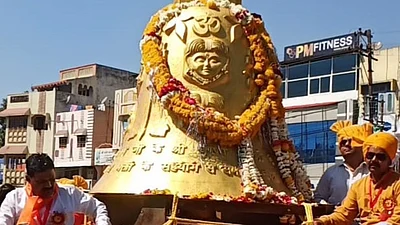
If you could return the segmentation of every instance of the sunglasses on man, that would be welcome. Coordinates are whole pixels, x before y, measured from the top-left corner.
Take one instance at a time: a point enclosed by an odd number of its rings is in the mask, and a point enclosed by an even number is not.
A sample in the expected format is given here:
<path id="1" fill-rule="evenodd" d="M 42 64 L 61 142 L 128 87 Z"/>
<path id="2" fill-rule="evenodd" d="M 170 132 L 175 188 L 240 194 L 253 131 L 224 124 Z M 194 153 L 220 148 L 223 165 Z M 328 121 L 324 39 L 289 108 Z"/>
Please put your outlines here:
<path id="1" fill-rule="evenodd" d="M 351 145 L 352 139 L 345 139 L 341 141 L 340 140 L 340 144 L 339 142 L 340 146 L 342 146 Z"/>
<path id="2" fill-rule="evenodd" d="M 381 161 L 385 161 L 387 159 L 387 155 L 384 153 L 379 153 L 367 152 L 365 156 L 365 158 L 371 160 L 372 160 L 375 156 L 377 160 Z"/>

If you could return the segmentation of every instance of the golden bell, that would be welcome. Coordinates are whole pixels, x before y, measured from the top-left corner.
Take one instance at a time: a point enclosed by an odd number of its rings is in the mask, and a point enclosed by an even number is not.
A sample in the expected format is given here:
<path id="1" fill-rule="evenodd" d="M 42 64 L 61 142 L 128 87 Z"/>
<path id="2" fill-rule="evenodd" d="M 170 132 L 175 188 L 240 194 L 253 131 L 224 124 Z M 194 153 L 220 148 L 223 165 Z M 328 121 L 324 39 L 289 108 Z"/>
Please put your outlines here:
<path id="1" fill-rule="evenodd" d="M 249 107 L 260 92 L 254 83 L 252 76 L 243 73 L 253 61 L 245 30 L 232 13 L 232 9 L 220 7 L 218 11 L 205 6 L 184 8 L 172 18 L 167 10 L 175 10 L 169 7 L 159 13 L 154 21 L 149 23 L 142 46 L 143 66 L 138 82 L 137 111 L 125 134 L 123 146 L 116 155 L 113 164 L 107 167 L 103 175 L 93 188 L 92 194 L 142 194 L 149 190 L 165 190 L 185 196 L 193 196 L 209 193 L 216 195 L 241 196 L 243 191 L 237 144 L 229 148 L 228 143 L 219 145 L 209 140 L 211 134 L 206 138 L 192 121 L 188 121 L 183 115 L 199 117 L 199 121 L 207 121 L 208 112 L 213 112 L 213 118 L 223 117 L 233 121 L 245 111 L 255 107 Z M 275 154 L 270 143 L 271 137 L 260 131 L 264 125 L 254 128 L 250 142 L 254 153 L 254 164 L 266 185 L 278 191 L 291 192 L 281 177 Z M 167 81 L 175 84 L 158 90 L 162 75 L 168 72 L 190 91 L 190 96 L 184 97 L 188 102 L 172 106 L 180 99 L 172 96 L 175 92 L 170 90 L 179 87 L 181 92 L 188 93 L 174 79 Z M 198 103 L 202 109 L 202 114 L 191 113 L 194 106 L 185 108 L 193 102 Z M 277 64 L 275 55 L 265 61 L 268 65 Z M 215 123 L 210 123 L 207 129 L 217 129 Z M 153 55 L 149 52 L 158 49 L 162 52 Z M 271 110 L 282 107 L 271 103 Z M 145 45 L 146 42 L 156 44 L 161 47 Z M 159 63 L 168 62 L 168 68 Z M 233 129 L 231 125 L 227 125 L 224 129 Z M 170 104 L 171 108 L 166 108 L 165 104 Z M 174 111 L 180 111 L 181 115 L 177 115 Z M 158 57 L 165 59 L 158 62 Z M 272 50 L 267 54 L 274 54 Z M 260 112 L 265 115 L 269 112 Z M 153 30 L 161 27 L 159 31 Z M 215 133 L 217 139 L 219 134 Z"/>

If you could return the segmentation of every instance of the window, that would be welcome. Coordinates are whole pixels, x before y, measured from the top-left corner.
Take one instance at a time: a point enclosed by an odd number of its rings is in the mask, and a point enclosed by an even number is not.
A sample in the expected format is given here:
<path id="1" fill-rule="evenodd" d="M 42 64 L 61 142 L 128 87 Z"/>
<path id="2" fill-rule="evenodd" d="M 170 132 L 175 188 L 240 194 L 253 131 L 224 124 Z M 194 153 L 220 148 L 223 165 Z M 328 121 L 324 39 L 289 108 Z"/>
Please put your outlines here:
<path id="1" fill-rule="evenodd" d="M 9 117 L 8 120 L 9 120 L 8 125 L 9 128 L 27 128 L 27 117 L 21 116 L 16 116 L 14 117 Z"/>
<path id="2" fill-rule="evenodd" d="M 345 91 L 354 90 L 356 89 L 355 85 L 356 83 L 355 79 L 356 77 L 355 73 L 347 73 L 349 74 L 334 75 L 332 79 L 332 92 L 338 92 Z"/>
<path id="3" fill-rule="evenodd" d="M 68 138 L 66 137 L 59 137 L 59 148 L 67 148 Z"/>
<path id="4" fill-rule="evenodd" d="M 122 121 L 123 132 L 125 132 L 129 125 L 129 120 L 128 122 L 129 119 L 128 118 Z"/>
<path id="5" fill-rule="evenodd" d="M 13 116 L 8 118 L 8 143 L 26 143 L 27 139 L 27 124 L 28 118 L 25 116 Z"/>
<path id="6" fill-rule="evenodd" d="M 93 88 L 91 85 L 88 90 L 88 96 L 93 96 Z"/>
<path id="7" fill-rule="evenodd" d="M 78 87 L 78 95 L 82 95 L 83 92 L 82 85 L 83 84 L 79 84 Z"/>
<path id="8" fill-rule="evenodd" d="M 282 82 L 280 89 L 281 94 L 284 99 L 286 97 L 285 92 L 286 91 L 285 82 Z"/>
<path id="9" fill-rule="evenodd" d="M 93 87 L 85 85 L 82 86 L 82 84 L 79 84 L 78 87 L 78 95 L 87 96 L 92 96 L 93 94 Z"/>
<path id="10" fill-rule="evenodd" d="M 310 65 L 310 76 L 315 76 L 326 75 L 331 74 L 331 59 L 327 59 L 329 60 L 325 60 L 314 62 L 313 61 Z"/>
<path id="11" fill-rule="evenodd" d="M 321 163 L 334 162 L 336 153 L 336 134 L 329 130 L 331 125 L 337 121 L 335 120 L 330 120 L 326 121 L 308 122 L 292 124 L 288 124 L 288 128 L 292 138 L 294 142 L 295 147 L 302 157 L 305 163 Z"/>
<path id="12" fill-rule="evenodd" d="M 287 97 L 289 98 L 294 97 L 307 96 L 308 94 L 308 79 L 304 80 L 302 80 L 298 81 L 288 82 L 288 90 Z"/>
<path id="13" fill-rule="evenodd" d="M 395 98 L 394 93 L 387 93 L 386 108 L 387 113 L 394 113 L 394 108 Z"/>
<path id="14" fill-rule="evenodd" d="M 286 77 L 287 73 L 287 67 L 282 67 L 280 70 L 282 74 L 282 80 L 285 80 L 287 76 Z"/>
<path id="15" fill-rule="evenodd" d="M 395 97 L 394 92 L 388 92 L 384 93 L 379 93 L 378 96 L 378 102 L 375 104 L 377 104 L 378 112 L 376 113 L 380 114 L 382 113 L 385 115 L 394 113 Z"/>
<path id="16" fill-rule="evenodd" d="M 25 102 L 29 102 L 29 95 L 23 95 L 19 96 L 11 96 L 10 99 L 10 103 L 14 103 Z"/>
<path id="17" fill-rule="evenodd" d="M 308 62 L 307 64 L 303 64 L 299 65 L 291 66 L 288 68 L 288 79 L 290 80 L 303 78 L 307 78 L 308 76 Z"/>
<path id="18" fill-rule="evenodd" d="M 25 158 L 23 158 L 20 156 L 9 156 L 8 161 L 9 162 L 5 165 L 6 169 L 8 169 L 20 171 L 24 171 L 26 166 L 25 162 Z"/>
<path id="19" fill-rule="evenodd" d="M 319 92 L 319 79 L 312 79 L 310 82 L 310 94 L 320 93 Z"/>
<path id="20" fill-rule="evenodd" d="M 32 117 L 32 122 L 34 130 L 47 130 L 47 126 L 48 128 L 46 121 L 46 117 L 43 115 L 36 115 Z"/>
<path id="21" fill-rule="evenodd" d="M 358 74 L 357 54 L 347 54 L 306 63 L 298 65 L 287 66 L 282 68 L 282 70 L 285 74 L 287 80 L 282 80 L 287 83 L 285 87 L 281 87 L 281 92 L 286 91 L 286 98 L 305 96 L 313 94 L 323 93 L 338 92 L 353 90 L 358 90 L 357 78 Z M 308 83 L 305 88 L 304 83 Z"/>
<path id="22" fill-rule="evenodd" d="M 380 83 L 372 84 L 372 94 L 375 94 L 389 92 L 391 91 L 391 82 L 383 82 L 385 83 Z M 362 85 L 361 88 L 361 94 L 364 95 L 368 95 L 369 93 L 369 86 L 367 85 Z"/>
<path id="23" fill-rule="evenodd" d="M 82 148 L 86 146 L 86 136 L 84 135 L 78 135 L 77 138 L 77 146 L 78 148 Z"/>
<path id="24" fill-rule="evenodd" d="M 72 93 L 72 83 L 69 83 L 68 86 L 68 90 L 67 91 L 68 93 Z"/>
<path id="25" fill-rule="evenodd" d="M 321 83 L 320 81 L 321 85 L 320 90 L 321 93 L 325 93 L 330 91 L 330 77 L 324 77 L 322 78 L 321 79 Z"/>
<path id="26" fill-rule="evenodd" d="M 84 85 L 82 93 L 82 95 L 87 96 L 89 95 L 89 91 L 87 85 Z"/>
<path id="27" fill-rule="evenodd" d="M 355 69 L 356 65 L 356 55 L 354 54 L 348 54 L 350 55 L 346 55 L 335 57 L 333 59 L 333 73 L 337 73 L 351 71 Z"/>

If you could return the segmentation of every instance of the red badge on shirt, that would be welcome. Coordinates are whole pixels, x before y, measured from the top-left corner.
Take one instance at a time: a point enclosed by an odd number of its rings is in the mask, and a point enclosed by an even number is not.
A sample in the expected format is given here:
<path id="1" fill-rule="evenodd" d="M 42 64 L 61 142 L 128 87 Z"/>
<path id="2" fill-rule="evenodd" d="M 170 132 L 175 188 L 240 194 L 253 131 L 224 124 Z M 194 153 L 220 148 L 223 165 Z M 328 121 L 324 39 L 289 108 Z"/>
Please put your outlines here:
<path id="1" fill-rule="evenodd" d="M 384 199 L 382 203 L 384 210 L 380 215 L 380 221 L 385 221 L 391 217 L 393 213 L 393 211 L 396 205 L 396 202 L 392 199 Z"/>
<path id="2" fill-rule="evenodd" d="M 65 223 L 65 215 L 62 213 L 58 212 L 54 212 L 50 219 L 51 224 L 54 225 L 64 225 Z"/>

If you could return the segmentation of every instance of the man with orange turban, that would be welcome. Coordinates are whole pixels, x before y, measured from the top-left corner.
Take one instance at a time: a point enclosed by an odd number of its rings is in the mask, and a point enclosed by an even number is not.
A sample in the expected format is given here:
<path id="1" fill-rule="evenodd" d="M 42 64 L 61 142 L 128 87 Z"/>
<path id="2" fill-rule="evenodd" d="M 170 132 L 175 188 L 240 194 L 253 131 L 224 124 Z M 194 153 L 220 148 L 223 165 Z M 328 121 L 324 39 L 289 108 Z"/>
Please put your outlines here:
<path id="1" fill-rule="evenodd" d="M 390 225 L 400 224 L 400 174 L 393 171 L 391 167 L 392 163 L 395 158 L 398 147 L 398 140 L 392 134 L 380 132 L 369 136 L 365 141 L 363 145 L 363 149 L 365 160 L 371 174 L 363 178 L 352 185 L 342 205 L 335 210 L 331 215 L 323 216 L 316 220 L 313 224 L 331 224 L 333 225 L 350 224 L 358 214 L 363 225 L 382 224 Z"/>
<path id="2" fill-rule="evenodd" d="M 352 184 L 363 177 L 369 174 L 369 172 L 363 158 L 362 147 L 364 140 L 373 133 L 373 128 L 371 124 L 357 125 L 352 125 L 350 121 L 338 121 L 331 126 L 331 130 L 336 133 L 340 152 L 344 159 L 344 163 L 337 164 L 327 169 L 322 176 L 317 186 L 314 196 L 316 202 L 335 205 L 340 205 Z"/>

